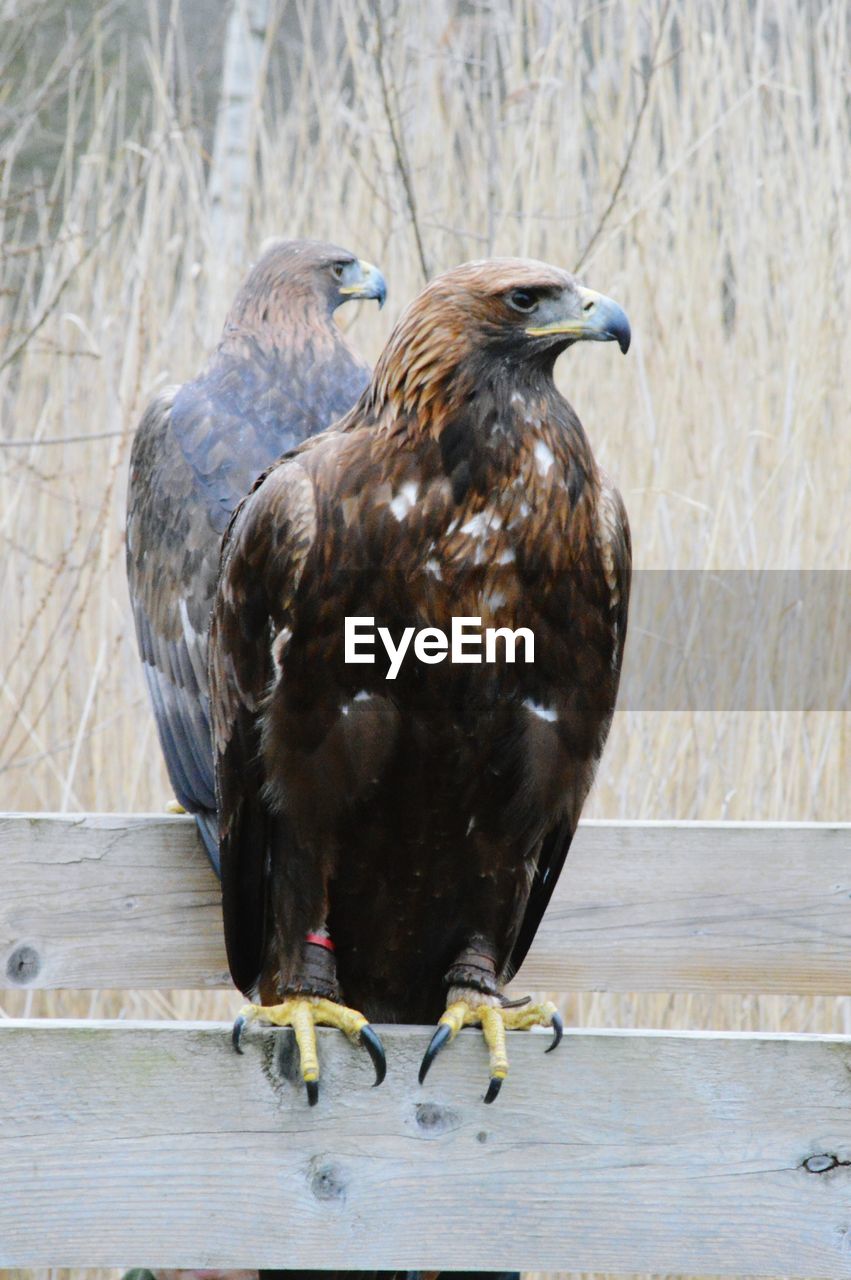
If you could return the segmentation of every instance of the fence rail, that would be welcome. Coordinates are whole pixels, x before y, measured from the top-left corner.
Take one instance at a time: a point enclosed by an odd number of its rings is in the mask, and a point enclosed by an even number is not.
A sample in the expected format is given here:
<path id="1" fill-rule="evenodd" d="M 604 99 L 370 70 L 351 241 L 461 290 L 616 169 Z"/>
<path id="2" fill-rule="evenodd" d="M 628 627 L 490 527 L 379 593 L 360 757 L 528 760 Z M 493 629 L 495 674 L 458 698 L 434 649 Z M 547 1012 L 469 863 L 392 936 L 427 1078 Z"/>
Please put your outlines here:
<path id="1" fill-rule="evenodd" d="M 580 826 L 564 872 L 519 981 L 528 987 L 548 989 L 847 993 L 851 979 L 851 824 L 589 822 Z M 222 937 L 219 889 L 189 818 L 112 815 L 60 816 L 38 814 L 0 816 L 0 983 L 7 986 L 45 988 L 201 988 L 229 986 Z"/>
<path id="2" fill-rule="evenodd" d="M 382 1087 L 372 1090 L 369 1060 L 336 1032 L 321 1032 L 322 1094 L 313 1110 L 292 1078 L 288 1033 L 253 1032 L 241 1059 L 231 1052 L 226 1025 L 15 1021 L 0 1024 L 0 1266 L 75 1265 L 215 1266 L 505 1268 L 727 1275 L 851 1276 L 851 1038 L 630 1032 L 569 1032 L 559 1053 L 544 1056 L 544 1036 L 516 1034 L 510 1040 L 511 1072 L 496 1105 L 481 1103 L 487 1056 L 475 1031 L 464 1032 L 436 1063 L 424 1088 L 416 1086 L 417 1065 L 429 1035 L 425 1028 L 387 1028 L 388 1076 Z"/>
<path id="3" fill-rule="evenodd" d="M 291 1033 L 250 1029 L 243 1058 L 232 1053 L 225 1024 L 0 1019 L 0 1267 L 81 1266 L 498 1269 L 851 1278 L 851 1036 L 570 1030 L 559 1052 L 545 1057 L 542 1035 L 517 1033 L 508 1038 L 512 1071 L 495 1106 L 483 1105 L 487 1053 L 477 1031 L 464 1031 L 418 1087 L 417 1068 L 430 1028 L 384 1027 L 389 1075 L 375 1091 L 367 1056 L 334 1031 L 320 1031 L 322 1087 L 318 1106 L 310 1110 L 295 1072 Z M 851 961 L 851 825 L 588 823 L 583 824 L 566 873 L 521 980 L 525 986 L 847 992 Z M 217 886 L 187 818 L 8 816 L 0 821 L 0 955 L 6 987 L 218 986 L 225 982 Z"/>

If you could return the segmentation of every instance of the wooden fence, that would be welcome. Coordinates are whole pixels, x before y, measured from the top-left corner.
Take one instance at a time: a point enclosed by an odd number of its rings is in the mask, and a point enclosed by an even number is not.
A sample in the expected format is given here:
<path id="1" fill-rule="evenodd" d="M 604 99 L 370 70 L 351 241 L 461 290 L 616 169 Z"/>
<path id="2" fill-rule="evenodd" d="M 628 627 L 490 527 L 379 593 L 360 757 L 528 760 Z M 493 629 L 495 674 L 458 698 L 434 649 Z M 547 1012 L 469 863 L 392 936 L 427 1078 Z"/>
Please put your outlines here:
<path id="1" fill-rule="evenodd" d="M 496 1105 L 483 1106 L 486 1053 L 476 1032 L 463 1033 L 419 1088 L 416 1070 L 431 1029 L 384 1028 L 388 1080 L 373 1091 L 369 1061 L 335 1032 L 320 1032 L 323 1084 L 319 1105 L 310 1110 L 294 1071 L 290 1034 L 252 1029 L 242 1059 L 231 1053 L 228 1024 L 10 1019 L 0 1021 L 0 1265 L 525 1269 L 751 1276 L 851 1277 L 851 1036 L 569 1030 L 558 1053 L 544 1057 L 542 1035 L 517 1033 L 510 1038 L 511 1074 Z M 517 986 L 553 989 L 848 992 L 851 973 L 851 825 L 587 822 L 581 828 L 561 883 Z M 217 884 L 187 818 L 15 815 L 0 819 L 0 980 L 7 988 L 226 987 Z"/>

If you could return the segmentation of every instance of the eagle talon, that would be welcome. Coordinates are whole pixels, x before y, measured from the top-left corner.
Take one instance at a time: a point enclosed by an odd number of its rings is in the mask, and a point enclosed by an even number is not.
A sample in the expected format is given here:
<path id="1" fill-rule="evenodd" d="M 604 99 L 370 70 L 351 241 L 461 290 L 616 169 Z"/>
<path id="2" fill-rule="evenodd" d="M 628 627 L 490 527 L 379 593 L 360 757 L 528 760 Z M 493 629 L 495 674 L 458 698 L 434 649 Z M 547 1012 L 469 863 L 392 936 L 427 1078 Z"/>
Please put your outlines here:
<path id="1" fill-rule="evenodd" d="M 292 1028 L 299 1051 L 301 1076 L 305 1086 L 309 1106 L 315 1106 L 318 1100 L 320 1071 L 315 1028 L 319 1025 L 333 1026 L 341 1030 L 354 1042 L 362 1045 L 368 1052 L 376 1072 L 375 1085 L 381 1084 L 386 1074 L 386 1060 L 383 1046 L 377 1034 L 361 1013 L 327 998 L 301 993 L 285 997 L 282 1003 L 271 1006 L 248 1004 L 241 1010 L 234 1023 L 232 1033 L 232 1043 L 235 1050 L 240 1054 L 242 1032 L 247 1022 L 255 1020 L 279 1027 Z"/>
<path id="2" fill-rule="evenodd" d="M 382 1083 L 386 1075 L 386 1058 L 384 1049 L 380 1038 L 370 1024 L 366 1023 L 360 1030 L 360 1042 L 366 1049 L 372 1061 L 377 1076 L 372 1087 L 376 1087 Z"/>
<path id="3" fill-rule="evenodd" d="M 421 1062 L 418 1079 L 419 1083 L 423 1084 L 430 1068 L 439 1052 L 443 1049 L 451 1037 L 452 1031 L 450 1025 L 444 1024 L 438 1026 L 433 1035 Z"/>
<path id="4" fill-rule="evenodd" d="M 506 1035 L 507 1030 L 525 1030 L 537 1025 L 550 1025 L 553 1029 L 553 1039 L 545 1052 L 550 1052 L 557 1047 L 563 1037 L 563 1022 L 553 1003 L 531 1004 L 525 1001 L 496 1004 L 484 1002 L 479 992 L 470 992 L 470 998 L 453 999 L 442 1016 L 422 1061 L 418 1078 L 421 1085 L 436 1056 L 463 1026 L 480 1026 L 489 1051 L 490 1065 L 490 1082 L 483 1101 L 487 1104 L 493 1103 L 499 1094 L 508 1070 Z"/>
<path id="5" fill-rule="evenodd" d="M 503 1081 L 503 1077 L 495 1076 L 490 1079 L 488 1088 L 483 1100 L 485 1104 L 489 1104 L 493 1103 L 499 1094 Z"/>

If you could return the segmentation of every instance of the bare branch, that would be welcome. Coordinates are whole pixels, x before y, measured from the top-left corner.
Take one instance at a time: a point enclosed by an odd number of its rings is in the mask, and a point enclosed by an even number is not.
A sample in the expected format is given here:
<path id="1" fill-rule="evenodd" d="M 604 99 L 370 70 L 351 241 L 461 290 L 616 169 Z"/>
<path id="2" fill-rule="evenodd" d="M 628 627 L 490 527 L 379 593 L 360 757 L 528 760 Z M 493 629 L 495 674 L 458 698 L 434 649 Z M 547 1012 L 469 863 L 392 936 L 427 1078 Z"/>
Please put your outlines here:
<path id="1" fill-rule="evenodd" d="M 0 449 L 17 448 L 28 448 L 57 445 L 84 443 L 92 441 L 127 436 L 133 434 L 135 428 L 124 430 L 113 430 L 88 434 L 58 437 L 33 438 L 9 440 L 0 440 Z"/>
<path id="2" fill-rule="evenodd" d="M 79 257 L 70 267 L 55 289 L 51 298 L 22 337 L 0 361 L 0 375 L 19 356 L 57 308 L 66 289 L 78 272 L 91 257 L 98 246 L 107 234 L 126 214 L 128 205 L 147 177 L 147 169 L 143 168 L 138 178 L 124 195 L 113 215 L 99 228 L 95 231 L 91 240 Z"/>
<path id="3" fill-rule="evenodd" d="M 618 200 L 630 166 L 645 112 L 649 103 L 651 82 L 657 67 L 657 59 L 666 25 L 671 0 L 664 0 L 650 60 L 650 67 L 644 78 L 644 90 L 622 165 L 608 203 L 594 231 L 585 246 L 573 270 L 578 273 L 586 262 L 594 246 L 598 240 Z"/>
<path id="4" fill-rule="evenodd" d="M 419 260 L 424 282 L 430 278 L 431 272 L 425 250 L 418 216 L 416 199 L 409 166 L 406 157 L 400 123 L 397 119 L 393 109 L 384 60 L 385 44 L 385 33 L 382 0 L 377 0 L 375 12 L 376 16 L 376 45 L 375 60 L 381 88 L 383 105 L 397 165 L 402 182 L 416 243 Z M 392 86 L 394 96 L 398 99 L 395 81 Z"/>

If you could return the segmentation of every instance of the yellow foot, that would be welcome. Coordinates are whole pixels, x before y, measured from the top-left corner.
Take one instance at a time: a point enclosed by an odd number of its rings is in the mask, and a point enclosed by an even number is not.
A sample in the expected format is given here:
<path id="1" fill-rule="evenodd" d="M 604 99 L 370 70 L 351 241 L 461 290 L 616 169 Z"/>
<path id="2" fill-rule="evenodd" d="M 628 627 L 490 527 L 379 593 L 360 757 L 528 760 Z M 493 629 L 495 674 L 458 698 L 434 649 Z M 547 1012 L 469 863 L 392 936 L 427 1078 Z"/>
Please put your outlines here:
<path id="1" fill-rule="evenodd" d="M 175 799 L 170 799 L 165 806 L 165 811 L 170 814 L 184 814 L 188 811 Z"/>
<path id="2" fill-rule="evenodd" d="M 493 1103 L 509 1070 L 506 1045 L 506 1030 L 526 1030 L 536 1025 L 552 1026 L 554 1032 L 552 1041 L 546 1052 L 552 1051 L 560 1043 L 563 1033 L 562 1019 L 554 1005 L 548 1001 L 538 1005 L 530 1004 L 519 1007 L 504 1007 L 476 1000 L 476 993 L 471 993 L 471 998 L 453 1001 L 443 1014 L 422 1061 L 418 1080 L 422 1084 L 436 1056 L 457 1034 L 464 1025 L 480 1025 L 489 1050 L 490 1068 L 490 1081 L 484 1102 Z"/>
<path id="3" fill-rule="evenodd" d="M 361 1044 L 368 1051 L 376 1072 L 375 1086 L 382 1082 L 386 1073 L 386 1061 L 383 1046 L 376 1032 L 361 1013 L 328 999 L 316 996 L 294 995 L 277 1005 L 267 1006 L 248 1004 L 241 1011 L 233 1024 L 232 1043 L 237 1052 L 241 1053 L 240 1041 L 244 1027 L 250 1021 L 259 1021 L 276 1026 L 291 1027 L 294 1031 L 300 1054 L 301 1071 L 310 1105 L 316 1105 L 319 1089 L 319 1066 L 315 1030 L 316 1025 L 334 1026 L 343 1031 L 353 1042 Z"/>

